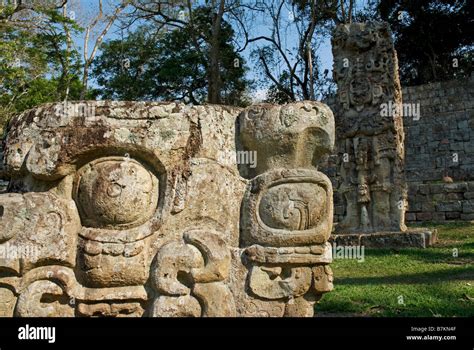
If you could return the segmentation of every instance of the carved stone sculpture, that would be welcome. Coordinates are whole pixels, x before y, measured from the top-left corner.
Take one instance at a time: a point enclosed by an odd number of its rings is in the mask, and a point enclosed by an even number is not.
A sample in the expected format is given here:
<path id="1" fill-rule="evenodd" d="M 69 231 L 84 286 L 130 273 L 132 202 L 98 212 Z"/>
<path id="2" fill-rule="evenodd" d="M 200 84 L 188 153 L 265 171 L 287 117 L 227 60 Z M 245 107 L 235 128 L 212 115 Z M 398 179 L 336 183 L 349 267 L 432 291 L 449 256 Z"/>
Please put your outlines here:
<path id="1" fill-rule="evenodd" d="M 406 186 L 404 176 L 404 150 L 403 146 L 404 136 L 402 116 L 398 108 L 385 115 L 382 110 L 402 103 L 401 91 L 398 73 L 397 57 L 394 49 L 388 24 L 375 22 L 340 25 L 333 32 L 334 78 L 338 86 L 338 106 L 336 114 L 336 123 L 340 164 L 341 184 L 339 190 L 345 201 L 346 214 L 343 220 L 338 224 L 337 231 L 352 232 L 406 231 L 404 220 L 406 204 Z"/>
<path id="2" fill-rule="evenodd" d="M 333 75 L 338 87 L 335 113 L 340 184 L 337 190 L 344 200 L 345 213 L 343 219 L 335 226 L 336 233 L 330 238 L 338 245 L 363 245 L 369 247 L 399 248 L 406 247 L 426 247 L 436 242 L 436 230 L 416 229 L 407 230 L 405 223 L 405 213 L 407 205 L 407 189 L 404 173 L 404 141 L 402 97 L 398 72 L 397 56 L 393 46 L 390 29 L 387 23 L 377 22 L 340 24 L 335 28 L 332 40 L 334 60 Z"/>
<path id="3" fill-rule="evenodd" d="M 107 316 L 111 317 L 164 316 L 312 316 L 315 302 L 332 289 L 331 248 L 327 241 L 332 229 L 332 188 L 329 179 L 314 167 L 318 159 L 333 148 L 334 140 L 334 123 L 332 113 L 324 104 L 306 101 L 283 106 L 257 105 L 244 110 L 225 106 L 189 106 L 173 103 L 138 103 L 100 101 L 45 105 L 23 113 L 11 121 L 4 144 L 4 156 L 0 172 L 9 182 L 8 191 L 0 196 L 0 316 Z M 256 151 L 257 163 L 240 165 L 238 155 Z"/>

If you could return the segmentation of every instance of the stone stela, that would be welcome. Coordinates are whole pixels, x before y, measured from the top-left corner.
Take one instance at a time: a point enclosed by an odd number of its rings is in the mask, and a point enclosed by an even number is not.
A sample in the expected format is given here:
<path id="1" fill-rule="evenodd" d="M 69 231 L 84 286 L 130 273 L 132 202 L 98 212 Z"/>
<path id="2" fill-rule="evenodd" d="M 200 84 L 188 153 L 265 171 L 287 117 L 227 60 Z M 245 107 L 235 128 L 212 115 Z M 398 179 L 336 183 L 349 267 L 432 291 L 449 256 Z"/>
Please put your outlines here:
<path id="1" fill-rule="evenodd" d="M 11 120 L 5 141 L 2 174 L 9 184 L 7 193 L 0 194 L 0 247 L 8 245 L 8 251 L 28 247 L 36 254 L 0 256 L 0 316 L 107 316 L 111 317 L 144 316 L 312 316 L 316 302 L 333 288 L 331 245 L 328 240 L 332 230 L 333 214 L 333 194 L 330 180 L 313 166 L 320 157 L 332 151 L 334 143 L 334 121 L 332 111 L 323 103 L 306 101 L 281 106 L 261 104 L 242 109 L 224 106 L 190 106 L 174 103 L 84 101 L 71 103 L 70 108 L 51 103 L 25 112 Z M 238 152 L 258 155 L 258 162 L 242 162 L 237 159 Z"/>
<path id="2" fill-rule="evenodd" d="M 369 246 L 425 246 L 431 244 L 432 240 L 431 232 L 408 232 L 405 223 L 405 213 L 407 205 L 407 189 L 404 172 L 404 137 L 402 109 L 398 108 L 393 109 L 393 113 L 380 113 L 388 106 L 402 106 L 402 97 L 398 71 L 397 57 L 393 45 L 390 28 L 387 23 L 378 22 L 339 24 L 333 32 L 332 45 L 334 60 L 333 76 L 338 88 L 335 112 L 338 160 L 341 182 L 338 191 L 344 199 L 345 215 L 337 225 L 335 238 L 346 244 L 365 244 Z"/>

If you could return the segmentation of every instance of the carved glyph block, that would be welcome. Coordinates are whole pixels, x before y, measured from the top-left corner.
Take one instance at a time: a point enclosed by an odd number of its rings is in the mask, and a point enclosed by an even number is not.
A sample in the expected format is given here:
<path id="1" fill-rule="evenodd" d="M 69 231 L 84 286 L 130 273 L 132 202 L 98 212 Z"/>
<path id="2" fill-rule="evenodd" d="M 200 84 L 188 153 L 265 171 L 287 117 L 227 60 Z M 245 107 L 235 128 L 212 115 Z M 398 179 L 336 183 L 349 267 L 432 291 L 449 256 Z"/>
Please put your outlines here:
<path id="1" fill-rule="evenodd" d="M 225 106 L 189 106 L 173 103 L 138 103 L 100 101 L 45 105 L 21 114 L 12 120 L 6 137 L 3 164 L 9 183 L 8 193 L 0 195 L 0 296 L 3 301 L 0 316 L 104 316 L 108 317 L 173 316 L 312 316 L 314 305 L 324 293 L 332 290 L 331 249 L 327 242 L 332 226 L 332 187 L 327 177 L 315 169 L 316 160 L 332 149 L 334 142 L 334 123 L 331 111 L 322 103 L 306 101 L 283 106 L 257 105 L 244 110 Z M 256 164 L 241 163 L 238 155 L 255 151 Z"/>

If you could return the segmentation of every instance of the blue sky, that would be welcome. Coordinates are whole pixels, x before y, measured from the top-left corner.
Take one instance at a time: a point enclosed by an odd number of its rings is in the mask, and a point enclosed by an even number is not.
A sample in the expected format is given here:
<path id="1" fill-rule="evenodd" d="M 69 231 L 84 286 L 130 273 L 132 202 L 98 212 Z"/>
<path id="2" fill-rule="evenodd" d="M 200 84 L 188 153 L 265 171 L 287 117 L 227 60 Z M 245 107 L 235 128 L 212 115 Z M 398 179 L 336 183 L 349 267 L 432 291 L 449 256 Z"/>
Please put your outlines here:
<path id="1" fill-rule="evenodd" d="M 84 24 L 91 20 L 98 12 L 98 0 L 72 0 L 69 10 L 74 17 L 82 24 Z M 320 59 L 320 71 L 327 69 L 332 72 L 332 56 L 330 42 L 327 38 L 319 48 L 317 52 Z M 255 43 L 249 45 L 246 50 L 242 53 L 247 62 L 247 66 L 249 67 L 248 78 L 259 81 L 261 77 L 258 73 L 258 68 L 255 61 L 250 59 L 250 54 L 252 50 L 263 43 Z M 252 23 L 254 24 L 250 29 L 250 36 L 269 35 L 271 24 L 267 18 L 261 16 Z M 297 41 L 297 35 L 291 25 L 285 34 L 286 42 L 286 49 L 291 50 Z M 116 39 L 121 37 L 121 31 L 116 24 L 109 31 L 104 40 Z M 73 38 L 75 43 L 78 48 L 83 48 L 84 33 L 81 33 Z M 107 12 L 111 10 L 110 4 L 115 4 L 119 2 L 118 0 L 104 0 L 104 10 Z M 251 95 L 257 96 L 256 100 L 264 98 L 265 90 L 260 88 Z M 285 9 L 287 16 L 291 16 L 289 7 Z M 92 50 L 93 42 L 89 42 L 89 52 Z M 96 86 L 93 80 L 90 82 L 91 86 Z M 204 1 L 197 1 L 200 3 Z M 100 54 L 100 48 L 98 54 Z"/>

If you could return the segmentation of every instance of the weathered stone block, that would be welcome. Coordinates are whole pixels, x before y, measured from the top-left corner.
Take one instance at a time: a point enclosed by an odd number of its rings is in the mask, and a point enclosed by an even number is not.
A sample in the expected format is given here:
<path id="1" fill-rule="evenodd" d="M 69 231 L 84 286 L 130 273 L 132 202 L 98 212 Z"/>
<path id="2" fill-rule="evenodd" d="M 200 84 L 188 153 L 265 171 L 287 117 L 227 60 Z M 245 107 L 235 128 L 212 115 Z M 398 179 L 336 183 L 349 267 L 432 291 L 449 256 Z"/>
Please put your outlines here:
<path id="1" fill-rule="evenodd" d="M 474 221 L 474 213 L 467 214 L 461 213 L 460 215 L 460 219 L 466 221 Z"/>
<path id="2" fill-rule="evenodd" d="M 3 176 L 9 177 L 14 193 L 0 194 L 0 316 L 165 316 L 312 316 L 315 302 L 332 289 L 333 275 L 328 265 L 333 259 L 328 241 L 333 222 L 332 186 L 330 180 L 313 166 L 319 159 L 332 150 L 334 143 L 334 122 L 331 110 L 322 103 L 307 101 L 278 106 L 264 104 L 242 109 L 225 106 L 188 106 L 176 103 L 97 101 L 49 104 L 27 111 L 13 119 L 5 141 Z M 29 254 L 18 256 L 26 248 Z"/>
<path id="3" fill-rule="evenodd" d="M 422 202 L 422 211 L 425 212 L 434 212 L 436 210 L 435 205 L 435 203 L 428 198 L 426 201 Z"/>
<path id="4" fill-rule="evenodd" d="M 460 120 L 462 121 L 458 121 L 457 125 L 458 129 L 463 130 L 469 130 L 469 125 L 468 120 Z"/>
<path id="5" fill-rule="evenodd" d="M 436 231 L 424 230 L 418 230 L 416 231 L 410 231 L 402 233 L 400 232 L 385 233 L 363 234 L 360 239 L 361 245 L 367 248 L 407 248 L 411 247 L 426 248 L 436 242 Z"/>
<path id="6" fill-rule="evenodd" d="M 341 246 L 358 246 L 361 244 L 360 239 L 360 234 L 334 234 L 330 236 L 330 240 L 329 240 L 332 245 Z"/>
<path id="7" fill-rule="evenodd" d="M 432 195 L 432 199 L 436 205 L 438 202 L 442 202 L 446 200 L 446 194 L 444 193 L 437 193 Z"/>
<path id="8" fill-rule="evenodd" d="M 446 212 L 446 219 L 448 220 L 452 220 L 459 219 L 460 217 L 460 213 L 458 212 Z"/>
<path id="9" fill-rule="evenodd" d="M 464 143 L 462 142 L 455 142 L 450 144 L 448 149 L 451 151 L 464 151 L 465 147 Z"/>
<path id="10" fill-rule="evenodd" d="M 444 189 L 444 184 L 436 183 L 432 184 L 430 184 L 430 193 L 435 194 L 437 194 L 445 192 Z"/>
<path id="11" fill-rule="evenodd" d="M 456 183 L 452 183 L 446 184 L 444 186 L 444 192 L 448 192 L 448 193 L 452 192 L 456 192 L 461 193 L 466 192 L 468 187 L 467 188 L 467 183 L 463 182 L 454 182 Z"/>
<path id="12" fill-rule="evenodd" d="M 432 220 L 435 222 L 442 222 L 446 220 L 445 213 L 443 212 L 434 212 L 436 213 L 432 213 Z"/>
<path id="13" fill-rule="evenodd" d="M 474 213 L 474 200 L 466 200 L 462 202 L 462 212 L 467 214 Z"/>
<path id="14" fill-rule="evenodd" d="M 414 200 L 409 202 L 408 209 L 411 211 L 421 211 L 422 209 L 422 204 L 423 200 L 418 198 Z"/>
<path id="15" fill-rule="evenodd" d="M 416 214 L 416 219 L 419 221 L 428 221 L 432 220 L 432 213 L 430 212 L 420 212 Z"/>
<path id="16" fill-rule="evenodd" d="M 426 195 L 430 193 L 430 186 L 427 184 L 420 184 L 418 187 L 419 194 L 420 193 Z"/>
<path id="17" fill-rule="evenodd" d="M 464 194 L 464 198 L 467 199 L 474 199 L 474 192 L 465 192 Z"/>
<path id="18" fill-rule="evenodd" d="M 436 206 L 436 210 L 439 212 L 444 212 L 461 211 L 463 207 L 463 205 L 462 201 L 452 201 L 450 202 L 446 202 L 438 203 Z"/>
<path id="19" fill-rule="evenodd" d="M 446 200 L 462 200 L 464 197 L 463 193 L 447 193 L 446 196 Z"/>

